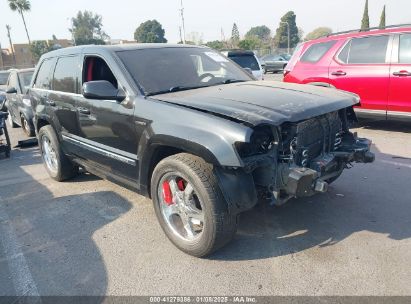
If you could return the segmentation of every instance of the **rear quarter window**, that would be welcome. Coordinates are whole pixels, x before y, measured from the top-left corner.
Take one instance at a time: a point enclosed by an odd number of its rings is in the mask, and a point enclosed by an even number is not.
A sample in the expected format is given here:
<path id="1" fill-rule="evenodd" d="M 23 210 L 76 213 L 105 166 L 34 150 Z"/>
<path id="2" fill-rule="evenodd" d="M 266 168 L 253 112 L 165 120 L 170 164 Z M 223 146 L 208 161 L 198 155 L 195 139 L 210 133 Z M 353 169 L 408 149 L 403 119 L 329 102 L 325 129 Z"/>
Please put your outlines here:
<path id="1" fill-rule="evenodd" d="M 51 69 L 53 66 L 54 60 L 50 59 L 45 59 L 41 64 L 41 65 L 37 74 L 36 79 L 34 84 L 34 88 L 43 89 L 47 89 L 48 91 L 51 87 Z"/>
<path id="2" fill-rule="evenodd" d="M 389 36 L 375 36 L 371 37 L 355 38 L 348 42 L 338 55 L 338 59 L 343 63 L 348 64 L 381 64 L 386 63 L 386 56 L 389 38 Z"/>
<path id="3" fill-rule="evenodd" d="M 327 42 L 319 43 L 311 45 L 305 52 L 299 61 L 303 62 L 312 63 L 316 63 L 321 60 L 324 56 L 331 48 L 336 42 L 337 41 L 329 41 Z"/>

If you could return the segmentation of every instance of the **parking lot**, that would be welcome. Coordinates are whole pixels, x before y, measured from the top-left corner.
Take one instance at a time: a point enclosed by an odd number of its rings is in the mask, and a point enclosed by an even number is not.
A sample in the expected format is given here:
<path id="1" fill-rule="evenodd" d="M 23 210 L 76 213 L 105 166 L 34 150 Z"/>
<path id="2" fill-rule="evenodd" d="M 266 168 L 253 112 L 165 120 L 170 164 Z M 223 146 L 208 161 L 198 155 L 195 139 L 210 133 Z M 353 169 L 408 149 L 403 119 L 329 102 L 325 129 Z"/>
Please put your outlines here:
<path id="1" fill-rule="evenodd" d="M 207 259 L 193 258 L 176 249 L 166 238 L 156 220 L 151 201 L 104 180 L 84 173 L 72 181 L 57 183 L 49 178 L 42 164 L 38 148 L 13 149 L 11 159 L 0 159 L 0 295 L 261 295 L 411 295 L 411 190 L 410 186 L 411 168 L 411 122 L 378 122 L 364 121 L 358 130 L 359 135 L 373 139 L 376 162 L 369 165 L 358 165 L 347 171 L 330 189 L 329 193 L 306 199 L 294 200 L 279 208 L 261 205 L 241 215 L 239 229 L 234 242 Z M 18 140 L 25 138 L 21 129 L 12 129 L 11 134 L 14 147 Z"/>

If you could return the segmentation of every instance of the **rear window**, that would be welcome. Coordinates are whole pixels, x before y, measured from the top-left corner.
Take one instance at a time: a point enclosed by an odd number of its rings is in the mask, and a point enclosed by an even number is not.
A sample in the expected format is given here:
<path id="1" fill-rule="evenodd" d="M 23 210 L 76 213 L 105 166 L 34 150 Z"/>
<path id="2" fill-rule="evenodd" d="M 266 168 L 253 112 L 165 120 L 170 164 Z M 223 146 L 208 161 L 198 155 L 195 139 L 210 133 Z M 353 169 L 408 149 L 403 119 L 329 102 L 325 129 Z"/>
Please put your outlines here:
<path id="1" fill-rule="evenodd" d="M 336 42 L 337 41 L 327 41 L 329 42 L 325 42 L 312 45 L 309 47 L 301 58 L 301 62 L 315 63 L 321 60 L 323 57 L 331 48 Z"/>
<path id="2" fill-rule="evenodd" d="M 254 71 L 256 71 L 260 70 L 260 68 L 255 56 L 251 55 L 236 55 L 232 56 L 229 56 L 229 58 L 235 62 L 243 68 L 249 68 Z"/>
<path id="3" fill-rule="evenodd" d="M 411 34 L 404 34 L 400 36 L 400 40 L 399 57 L 399 62 L 402 63 L 411 64 Z"/>
<path id="4" fill-rule="evenodd" d="M 346 45 L 340 53 L 338 58 L 341 62 L 349 64 L 380 64 L 386 62 L 386 56 L 388 44 L 389 36 L 373 36 L 375 37 L 354 38 L 348 43 Z"/>

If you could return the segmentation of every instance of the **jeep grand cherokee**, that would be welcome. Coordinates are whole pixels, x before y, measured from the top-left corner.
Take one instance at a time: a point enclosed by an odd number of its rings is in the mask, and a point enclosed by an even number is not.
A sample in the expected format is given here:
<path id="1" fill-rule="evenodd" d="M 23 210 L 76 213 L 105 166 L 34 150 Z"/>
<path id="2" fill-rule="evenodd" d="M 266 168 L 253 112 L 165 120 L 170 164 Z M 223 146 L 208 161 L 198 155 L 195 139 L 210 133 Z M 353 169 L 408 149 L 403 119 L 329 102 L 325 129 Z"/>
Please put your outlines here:
<path id="1" fill-rule="evenodd" d="M 372 162 L 375 156 L 369 151 L 370 141 L 359 138 L 348 130 L 349 120 L 356 119 L 352 107 L 360 102 L 356 95 L 312 86 L 255 81 L 244 71 L 230 60 L 209 48 L 158 44 L 119 46 L 92 46 L 68 48 L 50 52 L 40 59 L 29 94 L 35 111 L 35 126 L 45 166 L 51 177 L 60 182 L 77 175 L 79 166 L 92 173 L 130 188 L 141 194 L 152 198 L 157 217 L 164 232 L 177 247 L 189 254 L 201 257 L 211 253 L 231 240 L 236 231 L 238 214 L 255 206 L 260 197 L 268 198 L 273 204 L 281 204 L 294 197 L 304 197 L 326 191 L 329 183 L 335 180 L 351 162 Z"/>

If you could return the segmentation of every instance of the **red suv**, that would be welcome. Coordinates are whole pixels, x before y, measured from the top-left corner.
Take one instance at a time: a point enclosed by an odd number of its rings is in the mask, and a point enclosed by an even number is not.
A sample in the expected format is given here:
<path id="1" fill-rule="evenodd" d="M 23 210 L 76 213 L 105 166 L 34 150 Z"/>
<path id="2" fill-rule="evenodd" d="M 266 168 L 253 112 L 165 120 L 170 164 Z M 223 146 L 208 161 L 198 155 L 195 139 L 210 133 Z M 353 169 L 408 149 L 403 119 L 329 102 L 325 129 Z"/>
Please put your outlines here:
<path id="1" fill-rule="evenodd" d="M 356 113 L 364 115 L 369 114 L 387 117 L 406 117 L 411 118 L 411 25 L 391 26 L 383 30 L 373 29 L 366 31 L 355 31 L 333 34 L 327 37 L 316 40 L 309 41 L 299 45 L 284 71 L 284 81 L 287 82 L 325 86 L 353 92 L 359 95 L 361 99 L 361 106 L 356 109 Z"/>

